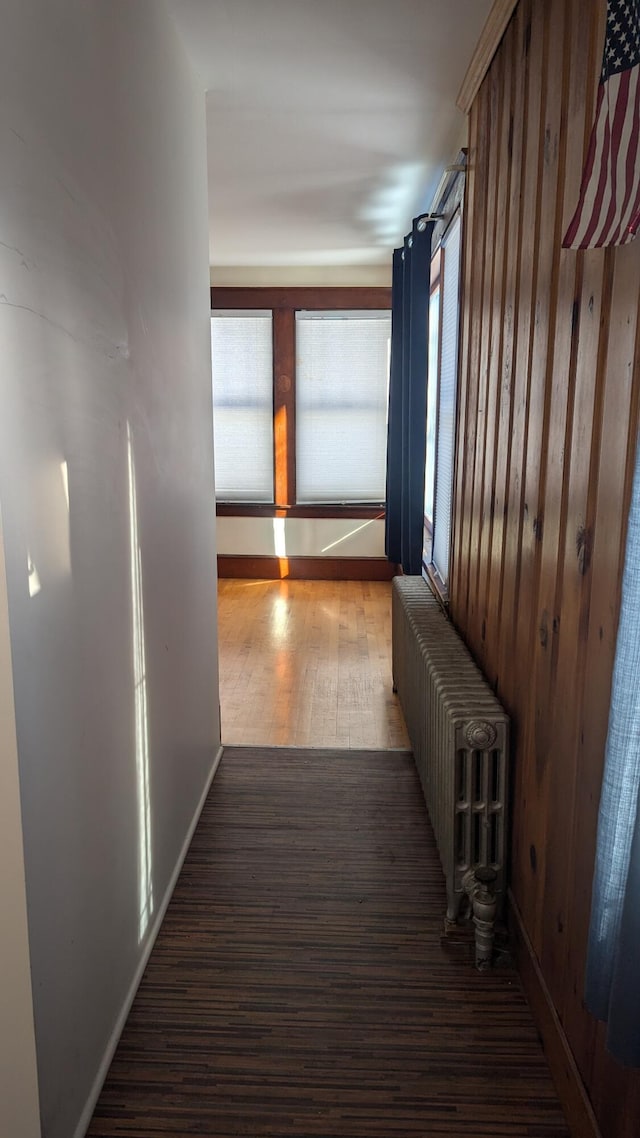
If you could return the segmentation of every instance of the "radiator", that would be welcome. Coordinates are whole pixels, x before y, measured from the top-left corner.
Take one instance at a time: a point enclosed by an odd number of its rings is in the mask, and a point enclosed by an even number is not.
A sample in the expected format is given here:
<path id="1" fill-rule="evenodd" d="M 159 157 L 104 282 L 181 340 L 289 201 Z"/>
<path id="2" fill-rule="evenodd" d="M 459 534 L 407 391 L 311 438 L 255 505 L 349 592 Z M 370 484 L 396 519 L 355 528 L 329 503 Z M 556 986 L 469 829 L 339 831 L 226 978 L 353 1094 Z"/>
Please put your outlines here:
<path id="1" fill-rule="evenodd" d="M 506 806 L 508 799 L 508 717 L 425 581 L 420 577 L 395 577 L 392 589 L 392 657 L 394 686 L 402 706 L 445 877 L 447 894 L 446 931 L 454 927 L 464 910 L 472 909 L 476 930 L 476 962 L 479 968 L 489 966 L 492 951 L 494 919 L 503 909 L 505 892 Z"/>

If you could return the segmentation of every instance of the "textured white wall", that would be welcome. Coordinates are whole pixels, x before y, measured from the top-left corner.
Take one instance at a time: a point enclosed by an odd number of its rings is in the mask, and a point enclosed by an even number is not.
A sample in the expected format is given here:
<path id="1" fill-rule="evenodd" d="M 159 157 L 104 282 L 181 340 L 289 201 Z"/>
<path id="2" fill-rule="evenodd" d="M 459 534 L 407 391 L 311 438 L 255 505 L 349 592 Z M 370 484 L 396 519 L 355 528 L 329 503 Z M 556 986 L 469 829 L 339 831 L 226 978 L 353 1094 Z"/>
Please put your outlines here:
<path id="1" fill-rule="evenodd" d="M 0 52 L 0 497 L 3 511 L 42 1129 L 45 1138 L 72 1138 L 95 1091 L 219 748 L 208 284 L 208 247 L 204 97 L 198 89 L 164 3 L 149 0 L 8 0 L 3 6 Z"/>

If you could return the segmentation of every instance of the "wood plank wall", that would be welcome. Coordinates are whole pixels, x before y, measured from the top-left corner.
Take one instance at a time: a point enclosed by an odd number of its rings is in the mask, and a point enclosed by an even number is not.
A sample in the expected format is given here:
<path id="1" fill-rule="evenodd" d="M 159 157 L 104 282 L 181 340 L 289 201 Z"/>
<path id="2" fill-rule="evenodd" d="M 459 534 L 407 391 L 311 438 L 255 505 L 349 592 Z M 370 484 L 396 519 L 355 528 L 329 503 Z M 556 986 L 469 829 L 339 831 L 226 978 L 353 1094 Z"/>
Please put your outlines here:
<path id="1" fill-rule="evenodd" d="M 515 731 L 511 889 L 553 1007 L 564 1031 L 605 1138 L 631 1138 L 640 1134 L 640 1073 L 623 1069 L 605 1053 L 603 1028 L 585 1011 L 582 1000 L 597 816 L 620 596 L 622 559 L 638 418 L 639 366 L 640 240 L 623 249 L 580 253 L 561 250 L 561 237 L 575 207 L 592 116 L 604 34 L 605 0 L 521 0 L 470 112 L 458 441 L 451 595 L 451 616 L 513 717 Z"/>

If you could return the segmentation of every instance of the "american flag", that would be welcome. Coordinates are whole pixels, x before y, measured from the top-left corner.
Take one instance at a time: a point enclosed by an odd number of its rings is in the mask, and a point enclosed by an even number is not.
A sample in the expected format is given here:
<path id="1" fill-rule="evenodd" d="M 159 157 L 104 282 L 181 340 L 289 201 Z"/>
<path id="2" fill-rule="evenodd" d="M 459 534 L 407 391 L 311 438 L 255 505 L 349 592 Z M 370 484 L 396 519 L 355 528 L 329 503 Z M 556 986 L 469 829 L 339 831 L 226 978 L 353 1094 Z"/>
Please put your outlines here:
<path id="1" fill-rule="evenodd" d="M 607 8 L 607 25 L 602 70 L 598 89 L 595 121 L 592 130 L 577 208 L 562 242 L 564 248 L 591 248 L 626 244 L 634 237 L 640 222 L 640 0 L 609 0 Z"/>

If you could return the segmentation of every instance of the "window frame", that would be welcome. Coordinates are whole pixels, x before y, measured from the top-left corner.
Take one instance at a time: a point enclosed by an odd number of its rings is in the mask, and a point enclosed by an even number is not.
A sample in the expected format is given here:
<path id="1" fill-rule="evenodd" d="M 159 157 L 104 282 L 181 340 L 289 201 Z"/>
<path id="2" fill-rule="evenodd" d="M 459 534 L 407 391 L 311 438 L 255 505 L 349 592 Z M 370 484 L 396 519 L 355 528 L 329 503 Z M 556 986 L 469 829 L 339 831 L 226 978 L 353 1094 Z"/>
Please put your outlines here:
<path id="1" fill-rule="evenodd" d="M 295 311 L 354 310 L 391 310 L 391 288 L 382 286 L 304 287 L 257 287 L 212 285 L 210 289 L 210 310 L 237 309 L 272 310 L 273 360 L 274 503 L 219 501 L 215 504 L 217 516 L 308 517 L 346 517 L 358 519 L 377 519 L 385 517 L 385 503 L 346 503 L 298 504 L 296 500 L 295 367 Z"/>
<path id="2" fill-rule="evenodd" d="M 435 507 L 435 496 L 438 422 L 439 416 L 439 384 L 440 362 L 442 319 L 442 259 L 440 243 L 431 256 L 430 270 L 429 307 L 435 291 L 439 291 L 438 316 L 438 330 L 436 376 L 435 419 L 435 452 L 433 458 L 433 475 L 432 496 Z M 429 518 L 423 509 L 423 566 L 425 567 L 431 560 L 433 536 L 433 519 Z M 425 484 L 426 482 L 427 456 L 425 450 Z M 426 486 L 423 495 L 423 504 L 426 497 Z M 428 361 L 431 353 L 428 349 Z M 425 422 L 425 433 L 428 426 Z M 429 325 L 429 336 L 431 330 Z"/>
<path id="3" fill-rule="evenodd" d="M 424 516 L 423 563 L 423 575 L 435 592 L 443 606 L 447 609 L 449 602 L 449 579 L 451 575 L 451 557 L 453 542 L 453 526 L 451 526 L 449 542 L 449 572 L 447 581 L 443 579 L 433 560 L 433 545 L 436 511 L 438 472 L 438 451 L 440 427 L 441 395 L 440 389 L 442 354 L 443 287 L 446 270 L 446 237 L 455 222 L 460 221 L 460 260 L 458 266 L 458 298 L 456 362 L 456 391 L 453 426 L 452 497 L 450 509 L 453 517 L 457 454 L 460 372 L 461 295 L 464 266 L 464 213 L 461 200 L 454 207 L 440 233 L 437 248 L 432 252 L 429 300 L 435 288 L 440 288 L 438 347 L 435 442 L 433 495 L 434 513 L 433 525 Z"/>

